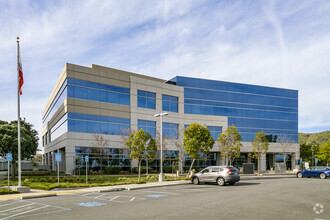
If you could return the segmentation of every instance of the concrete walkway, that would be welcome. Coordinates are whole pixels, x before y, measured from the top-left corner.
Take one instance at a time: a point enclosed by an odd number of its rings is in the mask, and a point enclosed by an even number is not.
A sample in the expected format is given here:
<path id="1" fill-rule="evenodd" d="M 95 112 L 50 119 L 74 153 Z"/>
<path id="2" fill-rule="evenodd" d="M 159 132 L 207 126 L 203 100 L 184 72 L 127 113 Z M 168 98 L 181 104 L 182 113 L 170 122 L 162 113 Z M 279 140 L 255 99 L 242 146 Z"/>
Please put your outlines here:
<path id="1" fill-rule="evenodd" d="M 0 195 L 0 200 L 15 199 L 25 199 L 43 197 L 54 196 L 66 194 L 82 193 L 95 192 L 109 192 L 113 191 L 132 190 L 160 187 L 171 186 L 186 184 L 191 184 L 191 180 L 181 180 L 179 181 L 171 181 L 157 182 L 153 182 L 142 184 L 129 184 L 125 185 L 107 186 L 79 188 L 57 188 L 50 191 L 38 190 L 33 189 L 28 193 L 27 193 Z M 241 175 L 241 181 L 246 181 L 262 179 L 269 179 L 290 178 L 294 178 L 297 176 L 294 174 L 274 175 L 270 174 L 266 174 L 261 176 L 251 175 Z"/>

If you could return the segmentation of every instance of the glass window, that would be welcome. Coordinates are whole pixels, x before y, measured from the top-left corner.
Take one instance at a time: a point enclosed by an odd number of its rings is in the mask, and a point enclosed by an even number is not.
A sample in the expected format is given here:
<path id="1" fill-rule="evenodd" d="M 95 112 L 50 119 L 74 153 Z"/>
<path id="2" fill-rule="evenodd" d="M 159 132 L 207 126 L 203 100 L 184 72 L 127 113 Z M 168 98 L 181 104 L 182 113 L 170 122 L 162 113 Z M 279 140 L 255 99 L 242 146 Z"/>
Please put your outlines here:
<path id="1" fill-rule="evenodd" d="M 76 113 L 68 113 L 68 131 L 71 132 L 94 133 L 106 134 L 115 135 L 128 135 L 128 131 L 130 127 L 130 119 L 122 118 L 111 117 L 92 115 Z"/>
<path id="2" fill-rule="evenodd" d="M 177 139 L 178 137 L 178 124 L 170 123 L 163 123 L 163 137 L 166 137 L 170 139 Z"/>
<path id="3" fill-rule="evenodd" d="M 67 96 L 67 81 L 64 81 L 64 82 L 59 91 L 52 102 L 45 115 L 43 119 L 43 126 L 50 120 L 61 105 L 63 103 Z"/>
<path id="4" fill-rule="evenodd" d="M 162 95 L 162 109 L 163 111 L 178 112 L 178 97 L 175 97 L 166 95 Z"/>
<path id="5" fill-rule="evenodd" d="M 148 121 L 142 120 L 138 120 L 138 130 L 143 129 L 144 131 L 148 131 L 150 135 L 154 138 L 156 137 L 156 122 L 154 121 Z"/>
<path id="6" fill-rule="evenodd" d="M 220 134 L 221 132 L 222 134 L 222 127 L 218 126 L 207 126 L 208 130 L 210 131 L 211 135 L 215 141 L 216 140 L 217 140 Z"/>
<path id="7" fill-rule="evenodd" d="M 242 141 L 251 141 L 257 132 L 262 130 L 267 131 L 267 135 L 277 136 L 281 134 L 290 134 L 291 138 L 294 142 L 298 142 L 298 90 L 293 90 L 235 83 L 201 79 L 195 79 L 187 77 L 175 77 L 176 84 L 184 87 L 184 112 L 190 114 L 198 114 L 224 116 L 228 116 L 228 125 L 235 125 L 239 130 L 242 136 Z M 255 129 L 247 131 L 241 133 L 241 129 Z"/>
<path id="8" fill-rule="evenodd" d="M 154 109 L 157 107 L 155 106 L 156 100 L 156 94 L 151 92 L 144 91 L 138 90 L 137 96 L 138 106 L 138 107 L 145 108 Z"/>
<path id="9" fill-rule="evenodd" d="M 72 98 L 83 99 L 94 101 L 104 102 L 123 105 L 130 105 L 130 89 L 128 88 L 119 87 L 103 84 L 91 82 L 75 79 L 68 78 L 68 97 Z"/>

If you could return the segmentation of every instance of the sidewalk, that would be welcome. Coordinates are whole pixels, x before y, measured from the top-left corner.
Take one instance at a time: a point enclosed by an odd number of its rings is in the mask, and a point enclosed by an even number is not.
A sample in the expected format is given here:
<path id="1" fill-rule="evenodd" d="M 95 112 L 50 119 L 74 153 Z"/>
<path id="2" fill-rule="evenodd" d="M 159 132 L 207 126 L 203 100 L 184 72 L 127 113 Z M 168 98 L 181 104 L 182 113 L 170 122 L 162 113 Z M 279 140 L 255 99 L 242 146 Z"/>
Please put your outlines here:
<path id="1" fill-rule="evenodd" d="M 179 181 L 171 181 L 157 182 L 153 182 L 142 184 L 130 184 L 124 185 L 108 186 L 96 187 L 76 188 L 78 189 L 73 188 L 67 189 L 69 188 L 57 188 L 50 191 L 38 190 L 33 189 L 28 193 L 12 194 L 4 195 L 0 195 L 0 200 L 15 199 L 24 199 L 42 197 L 54 196 L 66 194 L 84 193 L 95 192 L 109 192 L 113 191 L 132 190 L 151 188 L 160 187 L 180 185 L 187 184 L 191 184 L 191 180 L 181 180 Z M 257 176 L 252 174 L 250 175 L 241 175 L 241 181 L 257 180 L 264 179 L 271 179 L 290 178 L 294 178 L 297 176 L 294 174 L 285 174 L 279 175 L 269 174 L 265 174 L 261 176 Z"/>

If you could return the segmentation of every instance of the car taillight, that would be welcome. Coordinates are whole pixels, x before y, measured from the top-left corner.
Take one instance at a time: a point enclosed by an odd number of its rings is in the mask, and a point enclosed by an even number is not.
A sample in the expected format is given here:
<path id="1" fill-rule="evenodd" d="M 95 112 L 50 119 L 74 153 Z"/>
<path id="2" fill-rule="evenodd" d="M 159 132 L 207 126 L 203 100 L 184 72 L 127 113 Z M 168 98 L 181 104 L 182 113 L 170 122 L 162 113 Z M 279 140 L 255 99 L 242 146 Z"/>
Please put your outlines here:
<path id="1" fill-rule="evenodd" d="M 226 174 L 230 174 L 231 172 L 231 170 L 228 166 L 227 168 L 228 170 Z"/>

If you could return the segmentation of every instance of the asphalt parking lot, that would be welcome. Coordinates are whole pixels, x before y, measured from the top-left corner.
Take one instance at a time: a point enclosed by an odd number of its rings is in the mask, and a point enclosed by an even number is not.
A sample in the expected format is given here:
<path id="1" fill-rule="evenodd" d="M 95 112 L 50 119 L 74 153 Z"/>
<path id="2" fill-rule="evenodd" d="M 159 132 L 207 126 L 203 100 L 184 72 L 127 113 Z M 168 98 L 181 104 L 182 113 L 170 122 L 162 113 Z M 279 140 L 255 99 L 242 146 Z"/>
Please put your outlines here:
<path id="1" fill-rule="evenodd" d="M 330 220 L 330 179 L 323 180 L 303 178 L 303 179 L 290 178 L 284 179 L 242 181 L 233 186 L 226 186 L 222 187 L 210 184 L 196 185 L 190 184 L 155 188 L 127 191 L 105 192 L 95 192 L 61 195 L 62 196 L 24 200 L 0 200 L 0 219 L 13 219 L 17 218 L 28 219 L 143 219 L 326 219 Z"/>

